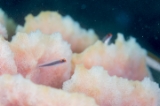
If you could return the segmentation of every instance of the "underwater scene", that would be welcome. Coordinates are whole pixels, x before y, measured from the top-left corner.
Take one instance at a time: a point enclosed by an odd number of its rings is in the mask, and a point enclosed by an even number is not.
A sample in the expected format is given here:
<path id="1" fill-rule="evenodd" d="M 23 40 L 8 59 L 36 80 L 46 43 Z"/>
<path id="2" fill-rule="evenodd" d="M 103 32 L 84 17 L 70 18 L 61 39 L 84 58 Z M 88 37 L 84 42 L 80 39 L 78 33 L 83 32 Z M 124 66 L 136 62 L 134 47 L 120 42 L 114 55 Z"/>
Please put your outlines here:
<path id="1" fill-rule="evenodd" d="M 160 0 L 118 0 L 87 0 L 85 1 L 79 0 L 0 0 L 0 106 L 160 106 Z"/>

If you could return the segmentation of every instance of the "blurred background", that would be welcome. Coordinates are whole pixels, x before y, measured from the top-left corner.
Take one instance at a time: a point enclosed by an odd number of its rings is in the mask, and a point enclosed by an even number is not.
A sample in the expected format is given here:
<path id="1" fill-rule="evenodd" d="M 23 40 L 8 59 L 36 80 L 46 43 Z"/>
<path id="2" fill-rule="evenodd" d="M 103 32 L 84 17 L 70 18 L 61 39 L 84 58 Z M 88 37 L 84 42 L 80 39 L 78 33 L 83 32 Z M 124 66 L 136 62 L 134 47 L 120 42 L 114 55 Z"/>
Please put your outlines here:
<path id="1" fill-rule="evenodd" d="M 135 37 L 140 45 L 157 56 L 160 57 L 160 0 L 83 0 L 30 0 L 0 0 L 0 8 L 2 8 L 8 16 L 14 19 L 16 23 L 23 25 L 24 23 L 24 18 L 27 14 L 32 13 L 30 14 L 36 15 L 40 13 L 40 11 L 50 10 L 53 11 L 57 11 L 64 16 L 66 15 L 70 15 L 74 20 L 80 23 L 81 27 L 87 29 L 91 28 L 95 30 L 95 31 L 99 36 L 100 40 L 101 39 L 108 33 L 112 33 L 114 35 L 113 42 L 116 37 L 116 33 L 120 32 L 124 34 L 126 39 L 127 39 L 131 36 Z M 152 73 L 156 81 L 156 82 L 160 82 L 160 73 L 153 70 Z"/>

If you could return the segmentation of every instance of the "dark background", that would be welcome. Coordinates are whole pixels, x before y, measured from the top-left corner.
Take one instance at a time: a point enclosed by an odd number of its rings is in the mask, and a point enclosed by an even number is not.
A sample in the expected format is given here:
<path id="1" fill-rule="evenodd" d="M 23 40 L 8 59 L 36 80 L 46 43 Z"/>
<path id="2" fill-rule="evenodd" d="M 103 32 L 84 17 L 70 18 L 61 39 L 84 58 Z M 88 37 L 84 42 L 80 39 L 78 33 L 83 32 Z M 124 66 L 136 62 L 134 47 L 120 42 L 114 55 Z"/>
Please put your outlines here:
<path id="1" fill-rule="evenodd" d="M 98 34 L 101 39 L 108 33 L 112 33 L 114 36 L 113 41 L 116 36 L 116 33 L 119 32 L 125 34 L 125 38 L 128 40 L 129 36 L 134 36 L 143 48 L 145 48 L 149 51 L 160 57 L 160 0 L 84 0 L 86 1 L 80 0 L 0 0 L 0 8 L 2 8 L 8 15 L 10 17 L 14 19 L 16 23 L 23 25 L 24 23 L 24 18 L 27 14 L 31 13 L 35 15 L 36 15 L 41 11 L 50 10 L 54 11 L 58 11 L 60 13 L 64 16 L 66 15 L 70 15 L 73 19 L 79 22 L 82 27 L 87 29 L 89 28 L 93 28 L 97 34 Z M 160 82 L 160 80 L 159 73 L 155 71 L 152 71 L 153 76 L 155 77 L 157 82 Z"/>

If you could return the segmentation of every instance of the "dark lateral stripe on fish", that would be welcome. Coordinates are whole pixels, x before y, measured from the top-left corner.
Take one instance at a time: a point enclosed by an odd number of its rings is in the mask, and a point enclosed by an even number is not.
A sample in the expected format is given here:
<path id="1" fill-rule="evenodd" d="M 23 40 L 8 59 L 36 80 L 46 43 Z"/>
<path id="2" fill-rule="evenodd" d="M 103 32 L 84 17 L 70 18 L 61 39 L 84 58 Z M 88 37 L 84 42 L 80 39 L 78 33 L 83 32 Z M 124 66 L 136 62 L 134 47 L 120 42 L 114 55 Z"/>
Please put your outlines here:
<path id="1" fill-rule="evenodd" d="M 52 66 L 58 64 L 66 62 L 66 59 L 63 59 L 59 60 L 48 63 L 40 65 L 38 66 L 41 67 Z"/>

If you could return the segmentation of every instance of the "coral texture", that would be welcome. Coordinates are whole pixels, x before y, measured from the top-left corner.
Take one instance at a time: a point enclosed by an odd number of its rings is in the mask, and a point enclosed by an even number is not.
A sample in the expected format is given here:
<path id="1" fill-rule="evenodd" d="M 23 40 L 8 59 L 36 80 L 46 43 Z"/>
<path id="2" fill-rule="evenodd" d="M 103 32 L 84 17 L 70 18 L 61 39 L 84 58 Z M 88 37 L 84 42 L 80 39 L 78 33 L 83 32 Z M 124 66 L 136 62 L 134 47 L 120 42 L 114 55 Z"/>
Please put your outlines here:
<path id="1" fill-rule="evenodd" d="M 107 35 L 104 43 L 100 41 L 95 33 L 93 29 L 86 30 L 80 27 L 79 23 L 74 21 L 70 16 L 61 16 L 58 12 L 45 11 L 36 16 L 30 14 L 26 17 L 24 26 L 19 25 L 15 36 L 13 36 L 11 42 L 6 41 L 5 39 L 10 39 L 14 32 L 15 26 L 14 22 L 0 9 L 0 106 L 99 106 L 160 106 L 160 89 L 157 83 L 151 81 L 152 78 L 146 65 L 151 66 L 158 70 L 157 66 L 159 66 L 156 61 L 147 55 L 146 50 L 142 49 L 132 36 L 127 42 L 121 33 L 119 33 L 115 43 L 109 44 L 112 34 Z"/>
<path id="2" fill-rule="evenodd" d="M 5 40 L 4 39 L 1 35 L 0 38 L 0 75 L 5 74 L 16 74 L 17 72 L 17 67 L 14 60 L 14 54 L 11 50 L 9 46 L 9 42 L 8 42 Z"/>
<path id="3" fill-rule="evenodd" d="M 63 86 L 63 89 L 70 92 L 79 92 L 84 93 L 89 96 L 95 98 L 96 102 L 101 106 L 160 106 L 160 90 L 157 83 L 152 82 L 149 78 L 145 78 L 142 82 L 136 81 L 130 81 L 126 79 L 120 78 L 116 76 L 110 77 L 112 76 L 109 76 L 106 70 L 105 70 L 101 67 L 95 66 L 90 69 L 91 70 L 86 69 L 83 65 L 80 65 L 76 67 L 75 72 L 70 80 L 66 81 Z"/>
<path id="4" fill-rule="evenodd" d="M 33 83 L 29 80 L 25 79 L 20 75 L 10 76 L 12 75 L 3 75 L 1 76 L 0 77 L 0 84 L 1 82 L 0 89 L 0 106 L 98 106 L 93 99 L 82 94 L 76 93 L 70 93 L 60 90 L 44 86 L 40 85 L 37 85 Z"/>
<path id="5" fill-rule="evenodd" d="M 29 33 L 38 29 L 39 30 L 46 34 L 51 34 L 56 32 L 60 32 L 62 35 L 63 39 L 70 43 L 71 44 L 71 48 L 73 52 L 81 52 L 90 45 L 94 43 L 98 38 L 94 31 L 95 30 L 89 29 L 88 31 L 84 29 L 81 28 L 78 22 L 76 22 L 69 16 L 62 17 L 59 13 L 55 12 L 45 11 L 47 12 L 42 12 L 37 16 L 35 17 L 30 14 L 25 19 L 26 21 L 24 27 L 20 26 L 18 26 L 17 31 Z"/>
<path id="6" fill-rule="evenodd" d="M 145 78 L 143 77 L 149 76 L 149 72 L 147 67 L 146 64 L 146 51 L 143 49 L 136 43 L 134 38 L 131 38 L 127 41 L 125 41 L 123 36 L 122 34 L 118 34 L 118 38 L 116 40 L 115 44 L 105 44 L 100 41 L 98 41 L 93 45 L 87 48 L 86 50 L 79 54 L 78 53 L 73 55 L 72 62 L 74 66 L 77 64 L 84 64 L 85 67 L 89 69 L 93 66 L 100 66 L 104 67 L 105 70 L 108 70 L 109 75 L 113 76 L 114 75 L 134 80 L 142 80 Z"/>
<path id="7" fill-rule="evenodd" d="M 47 35 L 42 34 L 40 31 L 36 31 L 29 34 L 21 33 L 17 33 L 12 40 L 10 44 L 10 46 L 14 54 L 14 58 L 17 66 L 17 70 L 19 74 L 20 73 L 25 77 L 31 79 L 33 82 L 59 88 L 61 87 L 63 82 L 68 79 L 70 78 L 71 64 L 71 60 L 72 52 L 68 43 L 64 41 L 59 33 L 56 33 L 49 36 Z M 66 61 L 65 63 L 52 66 L 48 67 L 39 67 L 39 65 L 44 63 L 51 62 L 56 60 L 63 59 L 63 58 L 67 60 Z"/>

